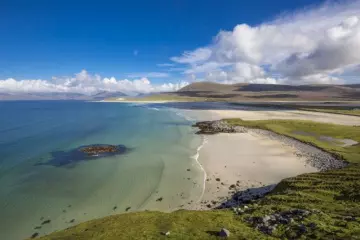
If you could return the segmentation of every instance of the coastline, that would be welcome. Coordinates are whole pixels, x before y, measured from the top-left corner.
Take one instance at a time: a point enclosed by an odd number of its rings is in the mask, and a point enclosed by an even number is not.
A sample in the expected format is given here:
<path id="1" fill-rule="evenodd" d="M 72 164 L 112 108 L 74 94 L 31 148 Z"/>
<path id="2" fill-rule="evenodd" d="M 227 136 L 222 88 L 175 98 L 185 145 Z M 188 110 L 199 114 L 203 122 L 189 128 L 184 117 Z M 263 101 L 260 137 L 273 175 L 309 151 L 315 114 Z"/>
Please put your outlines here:
<path id="1" fill-rule="evenodd" d="M 315 147 L 313 147 L 296 140 L 264 130 L 246 129 L 246 132 L 236 133 L 220 133 L 213 135 L 202 135 L 204 140 L 202 145 L 198 148 L 198 157 L 195 159 L 204 171 L 204 191 L 200 200 L 186 209 L 199 210 L 209 210 L 225 206 L 229 207 L 235 194 L 246 190 L 245 199 L 250 199 L 257 198 L 269 192 L 283 179 L 296 176 L 301 174 L 321 171 L 327 168 L 320 164 L 327 161 L 329 166 L 338 162 L 331 155 Z M 243 111 L 233 110 L 185 110 L 185 114 L 198 120 L 216 120 L 224 118 L 224 115 L 228 117 L 234 117 L 234 112 L 239 118 Z"/>

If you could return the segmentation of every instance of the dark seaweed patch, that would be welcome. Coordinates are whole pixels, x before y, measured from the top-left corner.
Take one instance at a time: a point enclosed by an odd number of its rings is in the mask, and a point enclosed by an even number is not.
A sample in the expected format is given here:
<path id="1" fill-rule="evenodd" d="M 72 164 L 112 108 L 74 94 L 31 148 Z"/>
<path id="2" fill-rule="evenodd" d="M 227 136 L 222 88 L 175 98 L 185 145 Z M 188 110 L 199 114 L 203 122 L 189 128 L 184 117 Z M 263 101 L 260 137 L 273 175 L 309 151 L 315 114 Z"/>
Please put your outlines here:
<path id="1" fill-rule="evenodd" d="M 128 153 L 130 149 L 123 145 L 114 145 L 117 150 L 116 152 L 104 152 L 94 155 L 90 155 L 80 150 L 88 147 L 109 146 L 113 146 L 113 145 L 99 144 L 94 144 L 90 145 L 83 146 L 67 151 L 55 151 L 51 152 L 51 159 L 46 162 L 36 163 L 35 166 L 44 165 L 48 165 L 58 167 L 74 167 L 77 163 L 93 160 L 97 160 L 106 157 L 118 155 L 122 155 Z"/>

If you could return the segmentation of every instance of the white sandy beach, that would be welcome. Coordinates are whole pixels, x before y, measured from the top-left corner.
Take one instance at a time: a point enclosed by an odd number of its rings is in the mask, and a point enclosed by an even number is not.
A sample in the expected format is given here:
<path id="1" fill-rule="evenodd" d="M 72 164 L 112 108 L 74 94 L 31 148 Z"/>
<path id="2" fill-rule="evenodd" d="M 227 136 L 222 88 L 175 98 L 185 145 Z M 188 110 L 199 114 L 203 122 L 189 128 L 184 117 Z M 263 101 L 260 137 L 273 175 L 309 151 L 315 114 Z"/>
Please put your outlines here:
<path id="1" fill-rule="evenodd" d="M 236 184 L 236 191 L 245 190 L 249 188 L 258 188 L 271 185 L 276 184 L 285 178 L 298 175 L 304 173 L 315 172 L 317 169 L 305 163 L 305 159 L 296 156 L 294 148 L 285 145 L 280 142 L 255 133 L 234 133 L 236 134 L 221 133 L 221 134 L 206 136 L 206 141 L 203 147 L 200 151 L 199 161 L 206 171 L 206 178 L 205 191 L 202 199 L 203 203 L 198 208 L 203 209 L 207 209 L 206 205 L 212 201 L 216 201 L 215 206 L 229 196 L 234 189 L 230 189 L 231 185 Z"/>
<path id="2" fill-rule="evenodd" d="M 196 206 L 195 209 L 209 209 L 210 205 L 214 207 L 218 206 L 220 202 L 224 202 L 229 197 L 236 191 L 241 191 L 250 188 L 262 188 L 266 186 L 272 187 L 283 179 L 304 173 L 315 172 L 319 170 L 307 164 L 303 158 L 299 157 L 296 153 L 296 149 L 281 142 L 263 135 L 250 131 L 246 133 L 224 133 L 213 135 L 205 136 L 206 141 L 199 154 L 199 161 L 206 172 L 205 190 L 201 203 Z M 225 118 L 240 118 L 246 120 L 287 119 L 293 119 L 310 120 L 329 123 L 349 125 L 360 125 L 360 117 L 313 112 L 299 111 L 254 110 L 248 109 L 246 110 L 184 110 L 187 115 L 199 121 L 206 120 L 217 120 Z M 236 188 L 229 187 L 236 184 Z"/>

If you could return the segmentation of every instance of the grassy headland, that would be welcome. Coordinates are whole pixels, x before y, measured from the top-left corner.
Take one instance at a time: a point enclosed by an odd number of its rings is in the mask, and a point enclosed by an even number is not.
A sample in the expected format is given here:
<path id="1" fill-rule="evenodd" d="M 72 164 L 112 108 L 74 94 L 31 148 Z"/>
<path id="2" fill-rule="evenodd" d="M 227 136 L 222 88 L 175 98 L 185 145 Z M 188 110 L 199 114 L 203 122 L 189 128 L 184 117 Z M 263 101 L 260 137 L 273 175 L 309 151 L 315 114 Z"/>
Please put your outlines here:
<path id="1" fill-rule="evenodd" d="M 270 194 L 261 199 L 246 204 L 247 210 L 240 214 L 236 214 L 231 210 L 191 211 L 182 210 L 171 213 L 149 212 L 141 212 L 116 215 L 90 221 L 46 236 L 40 239 L 217 239 L 215 233 L 224 227 L 231 231 L 230 239 L 360 239 L 360 144 L 346 147 L 327 141 L 321 141 L 317 136 L 327 136 L 337 139 L 350 139 L 360 142 L 360 126 L 347 126 L 292 120 L 278 120 L 244 121 L 240 119 L 227 119 L 228 124 L 264 129 L 288 136 L 316 146 L 341 158 L 349 163 L 345 168 L 316 173 L 304 174 L 283 180 Z M 312 213 L 303 218 L 296 219 L 288 224 L 279 224 L 270 236 L 255 229 L 253 225 L 249 223 L 248 218 L 268 216 L 277 213 L 286 211 L 292 209 L 306 209 Z M 306 135 L 295 134 L 300 131 L 312 134 Z M 170 231 L 170 236 L 165 236 L 160 233 Z"/>

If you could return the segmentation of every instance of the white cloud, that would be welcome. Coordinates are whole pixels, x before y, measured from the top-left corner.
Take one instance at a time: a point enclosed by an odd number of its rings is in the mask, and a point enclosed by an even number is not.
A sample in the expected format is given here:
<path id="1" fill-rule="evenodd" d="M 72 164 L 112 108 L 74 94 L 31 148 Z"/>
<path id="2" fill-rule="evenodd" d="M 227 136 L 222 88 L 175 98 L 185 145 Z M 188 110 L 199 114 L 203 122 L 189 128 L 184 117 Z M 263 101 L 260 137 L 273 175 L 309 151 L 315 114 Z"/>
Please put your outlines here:
<path id="1" fill-rule="evenodd" d="M 297 84 L 314 82 L 319 83 L 328 83 L 341 82 L 341 73 L 352 67 L 360 64 L 360 0 L 354 1 L 345 1 L 335 4 L 326 4 L 316 8 L 296 12 L 292 14 L 279 17 L 273 21 L 264 23 L 257 26 L 252 26 L 243 23 L 238 25 L 231 31 L 220 31 L 211 44 L 191 51 L 187 51 L 180 56 L 171 58 L 175 62 L 188 65 L 187 74 L 210 73 L 216 74 L 223 71 L 227 74 L 226 82 L 235 82 L 284 82 Z M 230 64 L 232 68 L 221 69 L 223 64 Z M 266 70 L 262 69 L 264 65 L 269 66 Z M 221 79 L 225 78 L 223 73 Z M 334 77 L 334 73 L 339 75 Z M 278 77 L 268 77 L 277 75 Z"/>
<path id="2" fill-rule="evenodd" d="M 176 65 L 172 63 L 171 63 L 161 63 L 156 65 L 159 67 L 171 67 Z"/>
<path id="3" fill-rule="evenodd" d="M 223 67 L 231 65 L 230 63 L 223 63 L 211 61 L 207 62 L 203 63 L 205 64 L 196 65 L 196 64 L 194 65 L 190 68 L 185 70 L 184 73 L 187 74 L 201 73 L 213 71 L 221 69 Z"/>
<path id="4" fill-rule="evenodd" d="M 120 91 L 126 93 L 145 93 L 169 91 L 175 91 L 182 87 L 187 86 L 187 82 L 172 83 L 156 84 L 152 84 L 148 78 L 144 77 L 133 80 L 124 79 L 122 80 L 118 80 L 113 77 L 109 78 L 102 78 L 98 75 L 91 75 L 85 69 L 73 77 L 53 77 L 51 81 L 43 80 L 16 80 L 12 78 L 4 80 L 0 80 L 0 92 L 63 92 L 80 93 L 90 95 L 100 91 Z"/>
<path id="5" fill-rule="evenodd" d="M 178 63 L 187 63 L 189 64 L 201 62 L 208 60 L 212 53 L 212 51 L 208 48 L 199 48 L 193 51 L 188 51 L 184 52 L 182 56 L 178 57 L 172 57 L 171 60 Z"/>
<path id="6" fill-rule="evenodd" d="M 160 72 L 141 72 L 143 73 L 139 72 L 141 73 L 133 73 L 126 75 L 130 78 L 139 78 L 143 77 L 158 78 L 166 78 L 170 76 L 168 73 Z"/>

